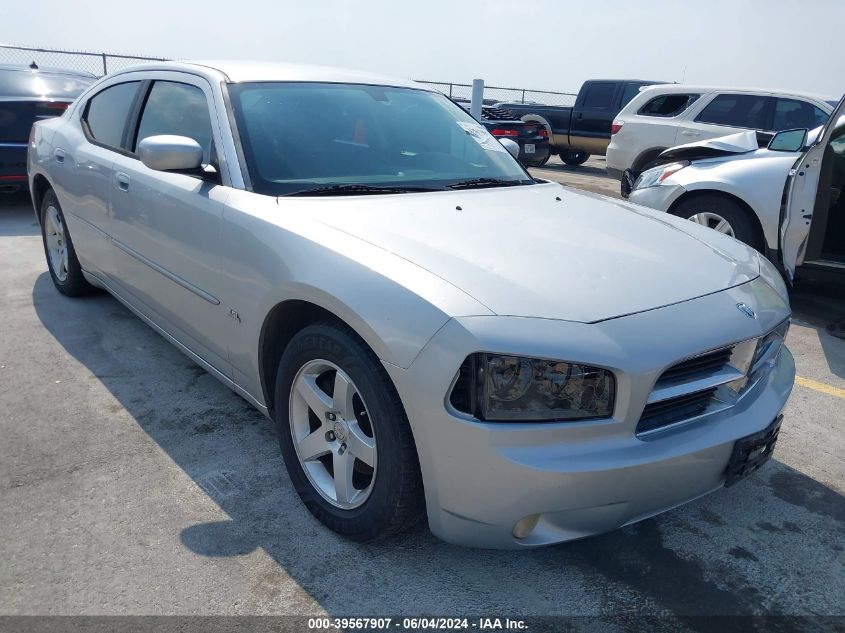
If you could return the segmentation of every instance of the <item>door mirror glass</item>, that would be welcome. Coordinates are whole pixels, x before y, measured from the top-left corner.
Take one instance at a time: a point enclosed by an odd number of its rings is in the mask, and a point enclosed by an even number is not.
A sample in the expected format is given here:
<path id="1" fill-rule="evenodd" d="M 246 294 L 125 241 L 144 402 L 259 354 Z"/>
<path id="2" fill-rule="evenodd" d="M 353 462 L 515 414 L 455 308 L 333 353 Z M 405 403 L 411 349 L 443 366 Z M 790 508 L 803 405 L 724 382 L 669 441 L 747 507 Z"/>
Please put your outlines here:
<path id="1" fill-rule="evenodd" d="M 519 153 L 520 148 L 518 143 L 510 139 L 504 138 L 500 138 L 499 141 L 505 148 L 513 157 L 518 159 Z"/>
<path id="2" fill-rule="evenodd" d="M 189 137 L 172 135 L 156 135 L 144 138 L 138 144 L 138 154 L 143 164 L 151 169 L 159 171 L 195 171 L 201 169 L 203 154 L 203 149 L 197 141 Z"/>
<path id="3" fill-rule="evenodd" d="M 792 152 L 800 151 L 805 146 L 808 132 L 807 129 L 802 129 L 785 130 L 777 133 L 771 140 L 768 145 L 768 149 L 773 151 Z"/>

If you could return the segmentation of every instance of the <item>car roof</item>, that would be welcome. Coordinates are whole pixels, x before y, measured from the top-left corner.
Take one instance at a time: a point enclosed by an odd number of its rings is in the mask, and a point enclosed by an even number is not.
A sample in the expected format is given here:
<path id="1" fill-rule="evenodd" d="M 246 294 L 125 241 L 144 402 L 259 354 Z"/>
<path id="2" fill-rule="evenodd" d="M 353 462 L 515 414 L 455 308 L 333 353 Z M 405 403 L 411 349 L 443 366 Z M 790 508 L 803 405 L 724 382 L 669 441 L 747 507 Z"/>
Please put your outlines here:
<path id="1" fill-rule="evenodd" d="M 164 62 L 153 62 L 126 68 L 115 74 L 142 71 L 159 71 L 164 70 L 185 71 L 210 77 L 215 75 L 220 79 L 232 83 L 270 81 L 320 82 L 327 83 L 348 83 L 416 88 L 431 91 L 431 89 L 406 79 L 347 69 L 324 66 L 257 61 L 235 60 L 198 60 L 196 61 Z"/>
<path id="2" fill-rule="evenodd" d="M 0 98 L 26 98 L 72 100 L 97 79 L 93 74 L 56 68 L 34 68 L 24 65 L 18 65 L 0 64 Z"/>
<path id="3" fill-rule="evenodd" d="M 772 94 L 780 96 L 809 98 L 829 104 L 832 97 L 786 89 L 752 87 L 687 84 L 663 84 L 643 88 L 640 94 L 669 93 L 678 93 L 697 92 L 702 93 L 725 92 L 737 92 L 757 94 Z"/>

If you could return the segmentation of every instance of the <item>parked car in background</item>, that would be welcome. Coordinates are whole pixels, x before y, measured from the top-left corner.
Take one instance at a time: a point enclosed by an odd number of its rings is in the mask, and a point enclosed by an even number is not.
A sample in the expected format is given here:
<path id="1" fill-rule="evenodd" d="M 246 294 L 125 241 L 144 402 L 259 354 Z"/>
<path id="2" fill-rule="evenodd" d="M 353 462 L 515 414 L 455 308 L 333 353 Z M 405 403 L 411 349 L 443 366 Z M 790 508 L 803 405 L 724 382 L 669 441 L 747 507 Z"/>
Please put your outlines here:
<path id="1" fill-rule="evenodd" d="M 13 193 L 26 186 L 26 167 L 27 143 L 32 125 L 36 121 L 61 115 L 72 101 L 89 85 L 96 79 L 95 75 L 57 69 L 39 68 L 34 64 L 30 66 L 0 65 L 0 193 Z"/>
<path id="2" fill-rule="evenodd" d="M 798 128 L 812 129 L 824 124 L 837 102 L 798 93 L 763 91 L 732 88 L 671 84 L 645 88 L 623 108 L 613 123 L 613 133 L 607 151 L 607 171 L 611 176 L 622 179 L 625 170 L 632 170 L 630 181 L 623 187 L 623 196 L 631 181 L 667 148 L 690 142 L 723 136 L 745 130 L 758 131 L 760 144 L 764 147 L 775 131 Z"/>
<path id="3" fill-rule="evenodd" d="M 426 513 L 432 532 L 451 543 L 517 549 L 576 539 L 636 522 L 741 480 L 771 458 L 796 371 L 784 341 L 791 315 L 785 285 L 773 265 L 744 244 L 689 222 L 534 179 L 483 126 L 448 98 L 412 82 L 337 69 L 243 62 L 173 63 L 147 64 L 107 76 L 83 94 L 62 118 L 37 122 L 29 148 L 29 177 L 49 272 L 56 290 L 75 297 L 95 286 L 106 289 L 208 371 L 274 420 L 291 483 L 308 509 L 327 526 L 351 539 L 367 540 L 397 533 Z"/>
<path id="4" fill-rule="evenodd" d="M 542 124 L 551 140 L 551 153 L 559 155 L 563 162 L 573 166 L 583 164 L 592 155 L 604 155 L 611 137 L 612 122 L 621 109 L 645 86 L 663 82 L 636 80 L 589 80 L 584 83 L 578 93 L 574 106 L 551 106 L 533 103 L 509 102 L 498 103 L 497 107 L 509 110 L 523 120 Z"/>
<path id="5" fill-rule="evenodd" d="M 777 261 L 793 276 L 797 265 L 802 265 L 801 276 L 830 277 L 829 273 L 845 274 L 845 197 L 842 192 L 845 181 L 845 118 L 838 112 L 827 124 L 808 133 L 805 129 L 784 131 L 775 135 L 766 148 L 758 148 L 757 135 L 751 131 L 679 146 L 663 152 L 657 159 L 661 164 L 643 172 L 634 183 L 630 201 L 694 221 L 745 242 Z"/>
<path id="6" fill-rule="evenodd" d="M 492 135 L 500 139 L 508 139 L 517 143 L 519 147 L 518 159 L 524 165 L 531 167 L 543 166 L 549 159 L 550 151 L 549 136 L 544 126 L 538 123 L 526 122 L 505 109 L 488 105 L 483 105 L 480 123 L 485 126 Z M 465 99 L 452 99 L 465 109 L 470 112 L 470 101 Z"/>

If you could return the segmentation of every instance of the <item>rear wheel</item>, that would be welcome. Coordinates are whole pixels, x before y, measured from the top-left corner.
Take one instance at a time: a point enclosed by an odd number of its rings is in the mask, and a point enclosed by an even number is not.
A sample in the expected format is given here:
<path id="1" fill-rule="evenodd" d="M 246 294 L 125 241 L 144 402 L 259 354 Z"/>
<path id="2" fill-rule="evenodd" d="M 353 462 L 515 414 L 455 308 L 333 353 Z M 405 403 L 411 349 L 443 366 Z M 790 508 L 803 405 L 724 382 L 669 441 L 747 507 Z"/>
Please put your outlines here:
<path id="1" fill-rule="evenodd" d="M 421 477 L 414 442 L 406 415 L 398 395 L 377 357 L 350 329 L 327 323 L 310 326 L 296 334 L 281 358 L 275 390 L 277 431 L 284 460 L 294 486 L 309 511 L 329 528 L 351 539 L 365 541 L 391 536 L 422 517 L 424 506 Z"/>
<path id="2" fill-rule="evenodd" d="M 749 215 L 749 211 L 738 203 L 728 198 L 716 195 L 702 195 L 684 201 L 671 212 L 675 215 L 687 219 L 737 239 L 760 251 L 763 247 L 763 239 L 757 226 Z"/>
<path id="3" fill-rule="evenodd" d="M 526 161 L 526 165 L 529 167 L 541 167 L 545 165 L 548 161 L 550 157 L 550 154 L 544 157 L 543 159 L 535 161 Z"/>
<path id="4" fill-rule="evenodd" d="M 583 164 L 589 159 L 590 155 L 585 152 L 570 152 L 566 153 L 561 153 L 561 160 L 566 164 L 570 166 L 578 166 Z"/>
<path id="5" fill-rule="evenodd" d="M 84 295 L 89 293 L 94 289 L 84 278 L 64 216 L 57 198 L 53 190 L 49 189 L 44 195 L 41 206 L 41 223 L 42 239 L 50 275 L 55 286 L 61 293 L 72 297 Z"/>

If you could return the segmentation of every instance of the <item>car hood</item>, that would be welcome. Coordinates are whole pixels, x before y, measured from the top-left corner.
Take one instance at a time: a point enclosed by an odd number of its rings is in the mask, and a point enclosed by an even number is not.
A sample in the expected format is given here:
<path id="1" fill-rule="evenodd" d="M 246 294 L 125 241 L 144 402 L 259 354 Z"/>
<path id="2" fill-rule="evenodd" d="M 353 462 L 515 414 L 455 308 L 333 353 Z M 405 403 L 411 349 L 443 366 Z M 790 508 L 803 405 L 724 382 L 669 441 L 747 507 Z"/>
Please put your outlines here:
<path id="1" fill-rule="evenodd" d="M 311 218 L 379 247 L 421 267 L 464 291 L 496 314 L 594 322 L 678 303 L 741 284 L 759 276 L 759 263 L 754 251 L 733 239 L 696 224 L 638 206 L 549 184 L 454 192 L 302 199 Z"/>
<path id="2" fill-rule="evenodd" d="M 670 160 L 694 160 L 734 154 L 741 154 L 755 151 L 759 149 L 759 144 L 756 131 L 745 131 L 738 133 L 694 142 L 673 147 L 663 151 L 657 159 L 661 162 L 666 162 Z"/>

